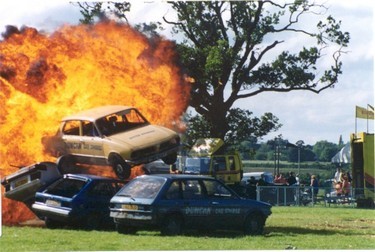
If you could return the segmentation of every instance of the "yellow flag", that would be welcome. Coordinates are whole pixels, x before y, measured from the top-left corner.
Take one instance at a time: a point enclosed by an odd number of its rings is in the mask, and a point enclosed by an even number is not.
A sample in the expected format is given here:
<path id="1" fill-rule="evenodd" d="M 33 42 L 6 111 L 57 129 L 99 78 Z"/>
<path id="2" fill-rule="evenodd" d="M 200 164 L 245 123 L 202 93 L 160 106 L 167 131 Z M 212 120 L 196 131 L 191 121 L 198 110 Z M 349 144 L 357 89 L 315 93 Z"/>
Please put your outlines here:
<path id="1" fill-rule="evenodd" d="M 364 108 L 357 106 L 356 107 L 356 116 L 357 118 L 370 119 L 374 120 L 374 111 L 370 110 L 368 110 Z"/>

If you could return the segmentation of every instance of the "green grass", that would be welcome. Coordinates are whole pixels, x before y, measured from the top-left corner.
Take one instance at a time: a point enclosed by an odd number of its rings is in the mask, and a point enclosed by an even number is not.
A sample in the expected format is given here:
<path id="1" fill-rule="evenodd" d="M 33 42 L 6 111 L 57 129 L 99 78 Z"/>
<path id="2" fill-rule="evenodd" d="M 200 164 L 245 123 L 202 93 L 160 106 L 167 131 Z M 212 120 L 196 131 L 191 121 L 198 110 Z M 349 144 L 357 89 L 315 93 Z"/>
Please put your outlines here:
<path id="1" fill-rule="evenodd" d="M 162 237 L 159 232 L 141 231 L 134 235 L 121 235 L 114 231 L 88 231 L 63 229 L 53 230 L 37 227 L 11 227 L 3 226 L 0 241 L 1 251 L 40 251 L 93 250 L 97 251 L 103 250 L 190 250 L 282 250 L 287 248 L 306 249 L 375 249 L 375 214 L 374 210 L 333 207 L 329 208 L 317 207 L 273 207 L 273 213 L 267 221 L 264 235 L 255 237 L 242 235 L 242 233 L 232 232 L 217 232 L 206 234 L 195 232 L 188 233 L 183 236 L 171 237 Z"/>

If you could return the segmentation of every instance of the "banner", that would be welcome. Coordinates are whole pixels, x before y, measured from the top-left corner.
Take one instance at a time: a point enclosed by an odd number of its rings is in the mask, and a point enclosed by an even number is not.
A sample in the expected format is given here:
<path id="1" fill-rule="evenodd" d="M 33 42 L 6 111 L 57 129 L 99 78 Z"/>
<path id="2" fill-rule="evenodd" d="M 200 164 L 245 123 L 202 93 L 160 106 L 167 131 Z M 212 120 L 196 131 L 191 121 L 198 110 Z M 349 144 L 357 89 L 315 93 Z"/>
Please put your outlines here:
<path id="1" fill-rule="evenodd" d="M 371 106 L 369 111 L 368 109 L 357 106 L 356 107 L 356 118 L 369 119 L 375 120 L 374 119 L 374 111 L 370 109 L 372 108 Z"/>

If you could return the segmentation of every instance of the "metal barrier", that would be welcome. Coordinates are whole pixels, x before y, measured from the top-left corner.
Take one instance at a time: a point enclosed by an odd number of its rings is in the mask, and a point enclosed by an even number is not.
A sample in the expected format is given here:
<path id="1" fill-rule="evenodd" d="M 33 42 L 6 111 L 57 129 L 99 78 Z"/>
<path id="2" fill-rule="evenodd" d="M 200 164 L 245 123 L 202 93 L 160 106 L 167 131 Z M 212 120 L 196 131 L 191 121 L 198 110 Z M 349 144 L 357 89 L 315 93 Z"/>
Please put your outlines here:
<path id="1" fill-rule="evenodd" d="M 275 206 L 313 206 L 317 204 L 328 206 L 334 205 L 344 204 L 355 207 L 356 203 L 355 196 L 356 188 L 350 188 L 350 192 L 346 195 L 342 194 L 338 194 L 334 189 L 330 188 L 319 188 L 319 192 L 315 195 L 312 187 L 308 186 L 258 186 L 256 189 L 256 200 L 261 201 L 267 202 Z"/>

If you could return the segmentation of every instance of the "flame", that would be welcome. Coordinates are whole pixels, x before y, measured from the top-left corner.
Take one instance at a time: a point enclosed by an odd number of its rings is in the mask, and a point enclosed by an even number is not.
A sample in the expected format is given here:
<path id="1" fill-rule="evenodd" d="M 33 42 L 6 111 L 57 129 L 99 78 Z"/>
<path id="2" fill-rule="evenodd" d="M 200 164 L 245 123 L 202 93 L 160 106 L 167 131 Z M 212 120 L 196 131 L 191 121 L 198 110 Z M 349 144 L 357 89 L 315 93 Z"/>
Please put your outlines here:
<path id="1" fill-rule="evenodd" d="M 1 134 L 0 145 L 0 177 L 13 173 L 17 168 L 10 165 L 23 166 L 42 161 L 56 161 L 53 157 L 44 152 L 41 140 L 44 136 L 52 136 L 56 132 L 61 118 L 72 113 L 98 106 L 113 104 L 127 105 L 137 107 L 151 123 L 165 126 L 180 132 L 184 130 L 180 117 L 187 107 L 190 88 L 177 63 L 177 57 L 174 44 L 170 41 L 161 38 L 149 39 L 129 26 L 107 21 L 93 25 L 63 26 L 50 35 L 40 33 L 35 28 L 24 27 L 20 30 L 11 26 L 7 26 L 7 33 L 3 34 L 5 39 L 0 42 L 0 130 Z M 15 224 L 36 217 L 22 204 L 2 197 L 3 224 Z M 103 175 L 113 176 L 111 169 L 93 169 Z M 139 167 L 133 171 L 132 176 L 140 175 L 143 171 Z"/>

